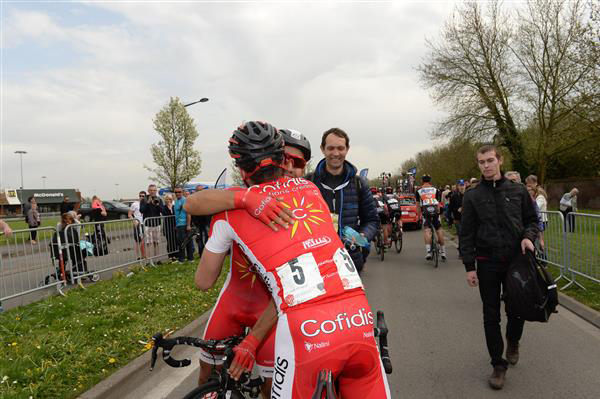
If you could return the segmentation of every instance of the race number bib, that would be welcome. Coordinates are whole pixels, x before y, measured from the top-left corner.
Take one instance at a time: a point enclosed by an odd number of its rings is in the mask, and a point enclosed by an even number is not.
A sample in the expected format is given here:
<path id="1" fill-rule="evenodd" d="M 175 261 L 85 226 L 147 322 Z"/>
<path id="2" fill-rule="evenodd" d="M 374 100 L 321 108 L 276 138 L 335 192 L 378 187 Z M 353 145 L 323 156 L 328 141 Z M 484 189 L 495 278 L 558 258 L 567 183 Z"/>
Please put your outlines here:
<path id="1" fill-rule="evenodd" d="M 334 262 L 337 266 L 338 274 L 339 275 L 345 290 L 348 290 L 360 287 L 363 288 L 362 282 L 359 276 L 356 268 L 353 262 L 351 257 L 345 248 L 338 248 L 335 253 L 333 257 Z"/>
<path id="2" fill-rule="evenodd" d="M 312 253 L 307 253 L 289 261 L 277 268 L 276 272 L 281 282 L 283 298 L 286 304 L 290 307 L 300 304 L 325 294 L 324 282 Z"/>

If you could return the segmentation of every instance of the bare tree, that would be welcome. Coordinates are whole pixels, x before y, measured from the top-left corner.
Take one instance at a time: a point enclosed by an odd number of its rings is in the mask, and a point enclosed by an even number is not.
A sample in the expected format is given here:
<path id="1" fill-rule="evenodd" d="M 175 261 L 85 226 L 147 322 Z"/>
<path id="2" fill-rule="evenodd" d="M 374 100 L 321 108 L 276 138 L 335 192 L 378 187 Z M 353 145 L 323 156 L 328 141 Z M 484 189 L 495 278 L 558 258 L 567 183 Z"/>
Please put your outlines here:
<path id="1" fill-rule="evenodd" d="M 449 112 L 449 116 L 439 124 L 434 136 L 441 137 L 447 135 L 481 141 L 492 139 L 507 148 L 511 155 L 514 169 L 523 171 L 527 169 L 523 146 L 514 117 L 518 112 L 513 101 L 514 69 L 511 60 L 510 38 L 512 33 L 510 19 L 501 10 L 498 2 L 494 1 L 487 6 L 484 14 L 480 4 L 472 2 L 458 6 L 451 20 L 445 24 L 439 42 L 425 41 L 430 52 L 418 68 L 422 82 L 426 88 L 431 89 L 433 99 Z"/>
<path id="2" fill-rule="evenodd" d="M 594 75 L 598 60 L 586 52 L 593 49 L 581 41 L 587 37 L 591 27 L 584 23 L 584 4 L 579 1 L 549 0 L 535 0 L 527 3 L 525 9 L 519 12 L 517 33 L 511 46 L 517 61 L 518 84 L 521 101 L 527 104 L 528 119 L 533 121 L 528 139 L 530 144 L 532 162 L 541 181 L 545 181 L 548 165 L 562 154 L 575 148 L 585 149 L 585 145 L 598 137 L 598 126 L 590 112 L 590 105 L 598 94 L 599 88 L 587 80 Z"/>

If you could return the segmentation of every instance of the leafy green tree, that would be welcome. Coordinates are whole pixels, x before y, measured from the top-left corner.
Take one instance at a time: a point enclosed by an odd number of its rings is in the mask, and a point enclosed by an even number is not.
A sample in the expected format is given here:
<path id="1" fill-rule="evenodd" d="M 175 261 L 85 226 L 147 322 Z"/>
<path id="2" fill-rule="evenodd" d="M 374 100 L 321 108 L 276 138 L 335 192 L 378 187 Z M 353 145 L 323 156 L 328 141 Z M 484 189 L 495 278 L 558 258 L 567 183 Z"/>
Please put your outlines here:
<path id="1" fill-rule="evenodd" d="M 143 165 L 147 170 L 153 173 L 150 179 L 173 190 L 178 185 L 186 184 L 201 172 L 201 160 L 199 152 L 193 148 L 198 135 L 195 124 L 186 109 L 177 97 L 171 97 L 169 103 L 158 112 L 154 119 L 154 128 L 160 137 L 160 141 L 151 146 L 151 153 L 155 164 L 153 168 Z"/>

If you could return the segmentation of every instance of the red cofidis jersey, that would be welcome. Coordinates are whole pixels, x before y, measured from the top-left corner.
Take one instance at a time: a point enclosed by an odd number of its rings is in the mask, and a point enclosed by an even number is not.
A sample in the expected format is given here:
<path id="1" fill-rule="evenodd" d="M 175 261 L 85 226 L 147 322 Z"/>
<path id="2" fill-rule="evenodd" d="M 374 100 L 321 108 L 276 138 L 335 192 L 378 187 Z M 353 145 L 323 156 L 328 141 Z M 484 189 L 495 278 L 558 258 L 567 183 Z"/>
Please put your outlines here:
<path id="1" fill-rule="evenodd" d="M 313 303 L 319 303 L 357 294 L 363 295 L 362 283 L 350 256 L 335 231 L 328 207 L 316 186 L 306 179 L 283 177 L 276 181 L 253 186 L 248 189 L 268 195 L 265 201 L 271 201 L 281 197 L 284 206 L 290 210 L 295 218 L 289 229 L 280 229 L 277 233 L 243 210 L 236 210 L 219 213 L 213 217 L 212 233 L 207 244 L 207 249 L 212 252 L 221 253 L 226 252 L 234 241 L 239 245 L 270 291 L 280 313 L 293 308 L 300 308 Z"/>

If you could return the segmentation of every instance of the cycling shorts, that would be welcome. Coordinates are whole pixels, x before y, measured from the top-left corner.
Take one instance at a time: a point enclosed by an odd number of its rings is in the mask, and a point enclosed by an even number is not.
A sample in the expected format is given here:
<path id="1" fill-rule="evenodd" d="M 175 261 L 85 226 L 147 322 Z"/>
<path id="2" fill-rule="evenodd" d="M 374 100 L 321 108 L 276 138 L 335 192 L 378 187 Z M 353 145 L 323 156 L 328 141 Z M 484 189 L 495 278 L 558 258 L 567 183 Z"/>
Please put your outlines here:
<path id="1" fill-rule="evenodd" d="M 440 219 L 438 214 L 435 214 L 425 213 L 424 216 L 425 221 L 424 226 L 426 229 L 428 226 L 429 220 L 433 226 L 435 230 L 439 230 L 441 228 L 441 224 Z"/>
<path id="2" fill-rule="evenodd" d="M 380 213 L 379 214 L 380 222 L 382 225 L 391 223 L 390 222 L 390 218 L 389 215 L 384 212 Z"/>
<path id="3" fill-rule="evenodd" d="M 221 339 L 244 333 L 245 327 L 252 327 L 260 316 L 268 303 L 261 303 L 261 306 L 253 309 L 240 309 L 239 302 L 239 297 L 235 296 L 227 288 L 227 283 L 222 289 L 218 299 L 212 311 L 203 335 L 203 339 Z M 267 378 L 272 378 L 273 370 L 275 328 L 273 328 L 262 342 L 257 351 L 256 362 L 257 367 L 261 376 Z M 219 365 L 223 363 L 223 356 L 211 354 L 200 348 L 200 360 L 208 364 Z"/>
<path id="4" fill-rule="evenodd" d="M 289 311 L 279 316 L 275 344 L 275 362 L 271 395 L 271 399 L 302 399 L 311 398 L 315 390 L 316 381 L 321 370 L 331 370 L 334 378 L 339 381 L 339 395 L 345 399 L 374 399 L 391 398 L 389 389 L 374 336 L 373 314 L 369 306 L 365 295 L 361 292 L 338 300 L 315 304 L 308 307 Z"/>

